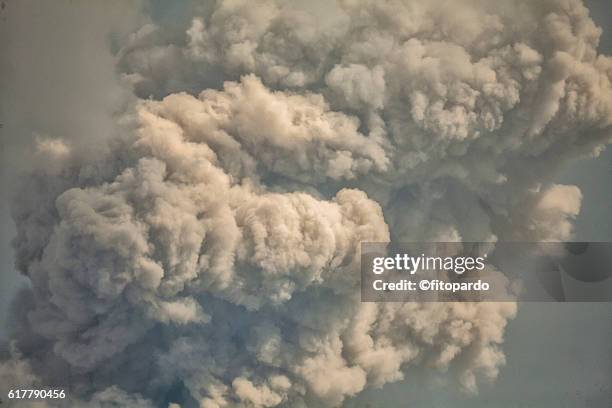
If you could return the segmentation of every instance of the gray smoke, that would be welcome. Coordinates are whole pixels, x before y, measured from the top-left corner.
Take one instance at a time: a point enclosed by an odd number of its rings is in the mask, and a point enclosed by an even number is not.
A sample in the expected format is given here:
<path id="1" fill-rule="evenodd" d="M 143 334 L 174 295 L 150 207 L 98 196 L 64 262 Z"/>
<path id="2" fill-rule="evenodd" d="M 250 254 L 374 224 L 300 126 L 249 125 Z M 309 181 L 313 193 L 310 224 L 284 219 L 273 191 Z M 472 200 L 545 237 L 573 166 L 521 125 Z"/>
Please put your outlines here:
<path id="1" fill-rule="evenodd" d="M 189 5 L 190 17 L 176 25 L 159 25 L 152 20 L 130 36 L 117 55 L 117 68 L 139 99 L 125 111 L 105 153 L 93 157 L 66 137 L 37 139 L 34 166 L 15 199 L 14 214 L 18 232 L 14 242 L 18 266 L 32 284 L 15 299 L 11 342 L 0 365 L 0 392 L 19 385 L 64 385 L 82 406 L 138 406 L 263 407 L 336 406 L 364 389 L 404 379 L 405 369 L 415 365 L 454 373 L 465 390 L 476 391 L 478 380 L 494 380 L 505 360 L 502 347 L 505 326 L 517 311 L 514 303 L 361 303 L 359 292 L 359 242 L 396 240 L 411 241 L 561 240 L 571 238 L 571 222 L 580 210 L 581 193 L 577 187 L 551 184 L 553 172 L 572 159 L 599 154 L 612 137 L 612 58 L 596 54 L 600 31 L 578 1 L 347 1 L 308 10 L 280 2 L 223 1 Z"/>

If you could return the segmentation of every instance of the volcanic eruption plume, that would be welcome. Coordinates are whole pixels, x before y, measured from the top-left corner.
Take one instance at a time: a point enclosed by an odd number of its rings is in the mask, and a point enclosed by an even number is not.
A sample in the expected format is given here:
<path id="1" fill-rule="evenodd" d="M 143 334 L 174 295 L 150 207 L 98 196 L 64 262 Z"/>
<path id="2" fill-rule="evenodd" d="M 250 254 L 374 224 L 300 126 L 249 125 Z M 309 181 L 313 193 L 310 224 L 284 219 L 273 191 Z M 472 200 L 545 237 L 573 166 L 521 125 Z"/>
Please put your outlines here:
<path id="1" fill-rule="evenodd" d="M 565 240 L 571 236 L 571 219 L 579 213 L 581 197 L 579 188 L 550 183 L 555 171 L 572 159 L 598 154 L 612 137 L 612 58 L 596 53 L 600 32 L 579 0 L 507 1 L 370 1 L 344 0 L 309 9 L 285 2 L 231 0 L 188 4 L 189 16 L 168 27 L 152 18 L 117 49 L 116 64 L 123 85 L 136 95 L 118 119 L 118 132 L 95 158 L 68 138 L 38 138 L 35 164 L 14 200 L 16 265 L 32 284 L 15 299 L 10 343 L 0 360 L 0 392 L 19 386 L 63 386 L 84 405 L 215 407 L 335 407 L 364 389 L 402 380 L 409 366 L 453 372 L 466 390 L 476 392 L 479 379 L 494 380 L 505 360 L 502 348 L 504 328 L 516 311 L 515 303 L 360 303 L 360 242 L 426 241 Z"/>

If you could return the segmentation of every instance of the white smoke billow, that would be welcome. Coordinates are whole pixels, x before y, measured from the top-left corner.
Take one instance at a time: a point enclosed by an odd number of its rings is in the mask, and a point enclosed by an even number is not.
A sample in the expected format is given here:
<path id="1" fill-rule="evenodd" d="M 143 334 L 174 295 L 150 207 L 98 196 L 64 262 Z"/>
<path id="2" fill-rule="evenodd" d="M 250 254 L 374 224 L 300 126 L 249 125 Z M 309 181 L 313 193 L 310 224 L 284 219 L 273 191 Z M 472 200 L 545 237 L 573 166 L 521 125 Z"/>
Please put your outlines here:
<path id="1" fill-rule="evenodd" d="M 364 241 L 507 240 L 562 240 L 571 237 L 571 220 L 580 211 L 580 189 L 550 183 L 554 171 L 571 159 L 598 154 L 612 138 L 612 58 L 596 54 L 600 32 L 579 0 L 509 1 L 371 1 L 343 0 L 325 10 L 305 10 L 280 2 L 227 1 L 190 5 L 193 15 L 181 29 L 148 23 L 119 50 L 117 66 L 125 82 L 140 99 L 124 116 L 124 133 L 109 142 L 107 153 L 95 159 L 63 140 L 38 140 L 35 166 L 16 197 L 13 212 L 19 233 L 14 241 L 18 267 L 32 282 L 15 300 L 11 343 L 0 359 L 0 391 L 26 386 L 66 386 L 71 403 L 82 406 L 263 407 L 335 407 L 366 388 L 402 380 L 411 365 L 454 372 L 464 388 L 476 392 L 478 380 L 494 379 L 505 360 L 502 348 L 505 325 L 516 313 L 515 303 L 360 303 L 359 244 Z"/>

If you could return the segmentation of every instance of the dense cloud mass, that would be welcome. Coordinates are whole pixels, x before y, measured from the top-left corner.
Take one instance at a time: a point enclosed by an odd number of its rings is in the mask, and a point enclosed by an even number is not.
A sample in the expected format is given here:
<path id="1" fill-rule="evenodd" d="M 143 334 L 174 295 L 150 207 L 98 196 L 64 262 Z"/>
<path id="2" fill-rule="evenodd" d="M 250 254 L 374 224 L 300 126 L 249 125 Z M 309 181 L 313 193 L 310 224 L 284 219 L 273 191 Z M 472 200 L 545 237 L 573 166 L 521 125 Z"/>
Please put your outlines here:
<path id="1" fill-rule="evenodd" d="M 121 131 L 95 159 L 61 138 L 37 140 L 34 168 L 17 195 L 13 212 L 19 233 L 14 241 L 18 267 L 33 283 L 15 300 L 11 342 L 0 358 L 0 392 L 19 386 L 63 386 L 82 406 L 285 407 L 334 407 L 365 389 L 404 379 L 405 370 L 413 365 L 455 373 L 464 389 L 476 392 L 478 380 L 493 380 L 504 363 L 503 330 L 516 311 L 515 303 L 361 303 L 359 288 L 360 241 L 563 240 L 572 237 L 571 221 L 580 211 L 581 192 L 577 187 L 550 184 L 553 172 L 571 159 L 598 154 L 612 137 L 612 58 L 596 54 L 600 32 L 578 0 L 512 1 L 369 1 L 343 0 L 325 10 L 303 10 L 284 3 L 229 0 L 188 6 L 192 14 L 179 28 L 151 21 L 129 37 L 116 56 L 121 79 L 140 98 L 121 116 Z M 332 22 L 323 23 L 318 13 L 332 14 Z"/>

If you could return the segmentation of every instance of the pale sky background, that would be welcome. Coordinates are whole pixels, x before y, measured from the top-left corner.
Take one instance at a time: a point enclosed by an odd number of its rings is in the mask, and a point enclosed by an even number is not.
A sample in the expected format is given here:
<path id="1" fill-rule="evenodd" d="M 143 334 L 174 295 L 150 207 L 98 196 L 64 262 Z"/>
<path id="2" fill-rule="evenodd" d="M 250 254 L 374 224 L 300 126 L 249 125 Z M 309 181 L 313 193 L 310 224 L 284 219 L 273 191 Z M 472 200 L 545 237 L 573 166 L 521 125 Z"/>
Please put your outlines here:
<path id="1" fill-rule="evenodd" d="M 345 403 L 345 407 L 387 407 L 414 406 L 423 408 L 536 407 L 540 408 L 585 407 L 612 407 L 612 303 L 573 304 L 543 303 L 538 304 L 521 304 L 516 319 L 510 322 L 503 347 L 506 354 L 507 363 L 494 383 L 482 385 L 480 392 L 477 396 L 466 395 L 440 381 L 431 380 L 422 370 L 414 371 L 406 381 L 385 386 L 382 390 L 369 390 Z M 559 176 L 558 182 L 579 185 L 583 194 L 582 211 L 576 222 L 577 240 L 612 241 L 612 219 L 609 210 L 612 199 L 612 154 L 609 150 L 595 160 L 578 162 Z M 0 147 L 2 155 L 0 179 L 0 314 L 1 321 L 6 321 L 10 299 L 17 288 L 26 283 L 14 270 L 10 243 L 14 230 L 8 206 L 9 192 L 14 182 L 14 162 L 10 157 L 16 146 L 27 143 L 27 139 L 10 141 L 6 125 L 0 132 Z M 47 62 L 42 53 L 37 65 L 26 68 L 46 72 L 46 82 L 78 75 L 97 63 L 86 51 L 77 47 L 86 45 L 86 41 L 75 40 L 70 58 L 73 63 L 67 65 L 76 72 L 42 68 Z M 604 30 L 600 52 L 612 55 L 612 4 L 607 0 L 588 0 L 592 17 Z M 10 85 L 0 80 L 0 123 L 6 123 L 11 101 Z M 48 45 L 51 49 L 70 34 L 68 28 L 66 33 L 40 39 L 42 47 Z M 0 326 L 0 338 L 6 337 L 5 324 Z M 63 96 L 60 92 L 56 103 L 61 105 Z M 0 60 L 0 67 L 6 68 L 7 61 Z M 43 124 L 50 120 L 32 118 Z M 68 100 L 66 106 L 79 100 Z M 84 75 L 83 82 L 91 79 Z"/>

